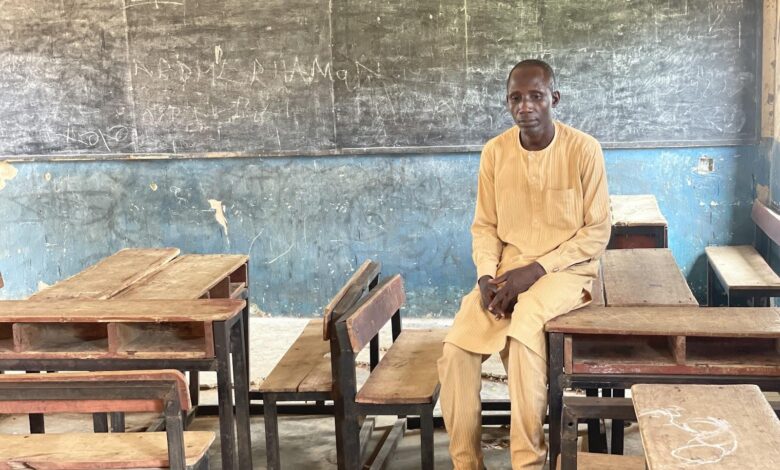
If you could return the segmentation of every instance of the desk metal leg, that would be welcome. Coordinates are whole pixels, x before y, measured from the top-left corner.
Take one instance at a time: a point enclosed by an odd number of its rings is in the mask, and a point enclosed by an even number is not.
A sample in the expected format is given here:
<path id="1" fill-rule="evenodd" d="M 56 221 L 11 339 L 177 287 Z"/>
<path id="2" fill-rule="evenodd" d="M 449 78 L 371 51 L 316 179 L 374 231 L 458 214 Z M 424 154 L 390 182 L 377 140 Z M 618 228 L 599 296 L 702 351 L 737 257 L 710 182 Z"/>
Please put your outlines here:
<path id="1" fill-rule="evenodd" d="M 237 470 L 235 454 L 236 448 L 234 411 L 231 387 L 232 383 L 229 350 L 230 338 L 225 321 L 214 321 L 213 326 L 214 340 L 217 365 L 218 399 L 222 464 L 223 470 Z"/>
<path id="2" fill-rule="evenodd" d="M 252 469 L 251 442 L 249 398 L 249 387 L 248 376 L 246 372 L 248 366 L 245 352 L 247 348 L 245 342 L 245 327 L 243 317 L 239 317 L 232 327 L 230 336 L 234 382 L 234 389 L 236 408 L 236 416 L 239 464 L 241 469 Z"/>
<path id="3" fill-rule="evenodd" d="M 622 455 L 624 452 L 624 435 L 625 423 L 623 420 L 613 419 L 611 423 L 611 454 L 617 454 Z M 613 389 L 612 394 L 612 398 L 625 398 L 625 389 Z"/>
<path id="4" fill-rule="evenodd" d="M 563 333 L 551 333 L 549 337 L 549 442 L 550 468 L 555 469 L 558 456 L 560 452 L 561 434 L 561 421 L 563 390 L 562 385 L 564 356 Z"/>

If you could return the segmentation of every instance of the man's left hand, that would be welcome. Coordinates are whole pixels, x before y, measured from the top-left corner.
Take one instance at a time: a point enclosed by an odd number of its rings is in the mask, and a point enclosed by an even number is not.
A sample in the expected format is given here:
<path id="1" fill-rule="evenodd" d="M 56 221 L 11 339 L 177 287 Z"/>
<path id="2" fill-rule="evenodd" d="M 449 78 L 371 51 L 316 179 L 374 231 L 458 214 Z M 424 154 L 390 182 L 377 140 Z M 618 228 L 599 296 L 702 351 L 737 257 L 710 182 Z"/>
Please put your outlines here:
<path id="1" fill-rule="evenodd" d="M 505 315 L 510 316 L 516 302 L 518 295 L 526 291 L 540 278 L 547 273 L 539 263 L 535 262 L 532 264 L 505 272 L 504 274 L 488 281 L 491 284 L 498 286 L 502 284 L 489 306 L 488 310 L 492 312 L 500 319 Z"/>

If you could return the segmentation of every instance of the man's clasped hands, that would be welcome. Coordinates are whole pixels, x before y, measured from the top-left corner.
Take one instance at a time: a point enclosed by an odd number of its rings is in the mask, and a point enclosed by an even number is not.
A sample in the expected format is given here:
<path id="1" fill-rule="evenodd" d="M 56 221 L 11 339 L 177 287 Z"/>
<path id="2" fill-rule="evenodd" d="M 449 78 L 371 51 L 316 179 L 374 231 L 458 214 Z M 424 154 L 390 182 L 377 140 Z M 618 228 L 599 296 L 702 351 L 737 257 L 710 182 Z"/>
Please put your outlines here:
<path id="1" fill-rule="evenodd" d="M 519 295 L 527 291 L 540 278 L 547 273 L 539 263 L 535 262 L 529 265 L 507 271 L 501 275 L 494 278 L 488 275 L 483 276 L 477 281 L 481 292 L 482 306 L 494 315 L 497 319 L 510 318 L 512 314 Z"/>

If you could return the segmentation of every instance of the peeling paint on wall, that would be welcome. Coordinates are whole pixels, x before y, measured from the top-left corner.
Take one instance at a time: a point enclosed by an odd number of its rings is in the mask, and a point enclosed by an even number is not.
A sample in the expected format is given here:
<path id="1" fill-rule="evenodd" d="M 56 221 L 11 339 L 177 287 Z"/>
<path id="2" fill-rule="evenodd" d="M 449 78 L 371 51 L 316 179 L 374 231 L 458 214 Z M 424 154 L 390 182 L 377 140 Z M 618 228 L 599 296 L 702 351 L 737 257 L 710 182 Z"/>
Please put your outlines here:
<path id="1" fill-rule="evenodd" d="M 6 182 L 16 177 L 17 173 L 17 169 L 7 162 L 0 162 L 0 191 L 6 186 Z"/>
<path id="2" fill-rule="evenodd" d="M 770 189 L 768 185 L 756 184 L 756 196 L 759 201 L 768 206 L 770 205 Z"/>
<path id="3" fill-rule="evenodd" d="M 224 212 L 224 207 L 221 201 L 213 199 L 208 200 L 211 209 L 215 211 L 215 218 L 224 231 L 226 239 L 228 235 L 228 228 L 226 218 Z"/>

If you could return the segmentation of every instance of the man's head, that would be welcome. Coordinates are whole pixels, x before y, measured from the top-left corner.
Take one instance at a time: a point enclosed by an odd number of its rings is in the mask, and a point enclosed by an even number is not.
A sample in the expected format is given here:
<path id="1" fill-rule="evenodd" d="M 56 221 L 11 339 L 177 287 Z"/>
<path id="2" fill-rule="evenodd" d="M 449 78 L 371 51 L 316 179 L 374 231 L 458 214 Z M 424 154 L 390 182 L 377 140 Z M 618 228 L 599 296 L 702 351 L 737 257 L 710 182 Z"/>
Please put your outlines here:
<path id="1" fill-rule="evenodd" d="M 513 67 L 507 79 L 507 106 L 515 122 L 523 131 L 536 134 L 552 127 L 552 114 L 551 109 L 556 107 L 560 99 L 560 94 L 555 88 L 555 77 L 553 69 L 544 61 L 533 59 L 529 59 L 520 62 Z"/>

